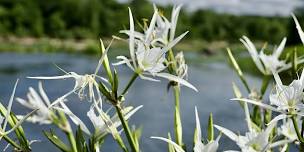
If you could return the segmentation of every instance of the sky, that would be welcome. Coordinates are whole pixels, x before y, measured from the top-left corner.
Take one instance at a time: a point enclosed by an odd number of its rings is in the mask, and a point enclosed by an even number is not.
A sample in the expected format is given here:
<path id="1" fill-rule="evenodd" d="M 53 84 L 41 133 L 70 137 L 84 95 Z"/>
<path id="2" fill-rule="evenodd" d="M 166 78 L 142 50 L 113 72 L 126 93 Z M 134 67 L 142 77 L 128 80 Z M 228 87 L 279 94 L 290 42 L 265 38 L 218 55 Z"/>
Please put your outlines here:
<path id="1" fill-rule="evenodd" d="M 210 9 L 214 10 L 218 12 L 229 13 L 238 15 L 247 14 L 253 15 L 272 16 L 276 15 L 283 16 L 289 16 L 295 8 L 302 6 L 304 6 L 304 0 L 149 0 L 151 1 L 161 5 L 172 4 L 183 4 L 185 8 L 186 8 L 191 11 L 202 8 L 205 9 Z M 121 1 L 128 1 L 126 0 L 118 0 Z"/>

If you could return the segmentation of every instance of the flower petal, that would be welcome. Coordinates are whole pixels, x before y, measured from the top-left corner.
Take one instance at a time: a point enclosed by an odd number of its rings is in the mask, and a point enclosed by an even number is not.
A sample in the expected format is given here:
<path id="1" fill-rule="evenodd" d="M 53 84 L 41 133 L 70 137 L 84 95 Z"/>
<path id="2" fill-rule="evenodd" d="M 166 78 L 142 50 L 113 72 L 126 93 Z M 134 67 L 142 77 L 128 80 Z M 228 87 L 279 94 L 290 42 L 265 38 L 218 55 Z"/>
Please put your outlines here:
<path id="1" fill-rule="evenodd" d="M 181 84 L 182 85 L 186 86 L 192 89 L 197 92 L 199 91 L 191 84 L 185 80 L 178 77 L 177 76 L 166 73 L 157 73 L 156 76 L 160 77 L 165 78 L 171 81 L 174 81 Z"/>

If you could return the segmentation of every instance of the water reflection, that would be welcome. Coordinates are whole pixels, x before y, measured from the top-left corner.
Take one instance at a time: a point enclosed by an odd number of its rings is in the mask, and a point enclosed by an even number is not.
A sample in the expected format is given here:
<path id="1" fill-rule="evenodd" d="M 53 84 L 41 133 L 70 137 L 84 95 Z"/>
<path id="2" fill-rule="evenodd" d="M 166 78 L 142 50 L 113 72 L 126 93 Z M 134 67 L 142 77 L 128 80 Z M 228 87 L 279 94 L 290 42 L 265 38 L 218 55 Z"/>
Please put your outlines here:
<path id="1" fill-rule="evenodd" d="M 193 133 L 195 125 L 194 106 L 197 106 L 202 123 L 203 135 L 206 135 L 206 124 L 210 111 L 214 116 L 214 122 L 234 131 L 245 131 L 245 126 L 243 113 L 236 102 L 229 101 L 233 96 L 230 83 L 234 80 L 241 86 L 234 72 L 227 66 L 225 62 L 200 62 L 195 62 L 190 65 L 189 74 L 189 81 L 197 87 L 200 92 L 197 93 L 190 89 L 182 87 L 181 108 L 184 136 L 184 141 L 186 145 L 192 145 Z M 57 54 L 19 54 L 5 53 L 0 55 L 0 100 L 6 104 L 12 89 L 14 81 L 19 77 L 21 80 L 15 96 L 24 97 L 30 85 L 37 89 L 38 81 L 26 79 L 26 76 L 47 76 L 63 74 L 54 64 L 59 66 L 68 71 L 74 71 L 80 74 L 93 72 L 97 63 L 97 58 L 77 55 Z M 153 151 L 163 151 L 168 147 L 165 143 L 157 140 L 153 140 L 148 137 L 153 136 L 167 136 L 168 131 L 173 135 L 173 104 L 171 92 L 166 92 L 166 83 L 158 83 L 145 81 L 138 79 L 135 83 L 133 88 L 127 93 L 127 104 L 136 106 L 141 105 L 145 106 L 131 119 L 130 124 L 134 124 L 138 127 L 143 126 L 143 132 L 141 142 L 141 149 L 146 152 Z M 58 150 L 48 142 L 46 138 L 42 135 L 41 130 L 48 130 L 52 127 L 46 126 L 42 126 L 26 123 L 24 126 L 28 137 L 31 139 L 40 139 L 42 143 L 33 144 L 33 152 L 38 151 L 53 152 Z M 70 80 L 51 80 L 43 82 L 45 90 L 51 99 L 55 99 L 72 89 L 74 83 Z M 89 107 L 86 102 L 82 102 L 75 96 L 69 98 L 68 104 L 74 112 L 88 124 L 91 124 L 85 114 Z M 122 66 L 117 68 L 123 87 L 133 73 L 126 67 Z M 102 149 L 104 151 L 120 151 L 115 143 L 109 135 Z M 220 141 L 221 145 L 220 149 L 232 149 L 237 146 L 228 139 L 224 136 Z M 14 112 L 22 114 L 28 111 L 15 101 L 13 108 Z M 259 86 L 258 79 L 249 76 L 250 84 L 257 87 Z M 197 58 L 197 55 L 190 54 L 186 54 L 187 59 Z M 61 131 L 54 129 L 58 133 Z"/>

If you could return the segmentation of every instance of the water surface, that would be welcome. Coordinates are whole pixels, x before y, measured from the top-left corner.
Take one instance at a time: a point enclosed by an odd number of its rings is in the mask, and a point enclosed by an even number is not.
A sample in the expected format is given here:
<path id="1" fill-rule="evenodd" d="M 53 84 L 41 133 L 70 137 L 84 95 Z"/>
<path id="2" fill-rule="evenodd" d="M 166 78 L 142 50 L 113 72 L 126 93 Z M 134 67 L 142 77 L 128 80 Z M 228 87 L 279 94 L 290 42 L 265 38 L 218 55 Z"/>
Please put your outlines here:
<path id="1" fill-rule="evenodd" d="M 221 125 L 234 131 L 238 131 L 242 132 L 246 131 L 243 112 L 238 103 L 228 100 L 233 97 L 231 86 L 233 80 L 243 89 L 234 72 L 226 64 L 226 62 L 198 62 L 199 55 L 195 54 L 186 54 L 187 60 L 195 60 L 196 62 L 189 64 L 189 82 L 196 86 L 199 91 L 199 93 L 182 86 L 181 103 L 181 113 L 182 117 L 184 142 L 188 145 L 192 145 L 193 133 L 195 125 L 194 107 L 197 106 L 201 122 L 203 135 L 206 136 L 206 126 L 209 113 L 213 112 L 215 124 Z M 62 75 L 62 72 L 56 68 L 55 64 L 67 71 L 73 71 L 79 74 L 90 73 L 94 73 L 97 62 L 97 57 L 91 57 L 78 55 L 58 54 L 25 54 L 3 53 L 0 56 L 0 101 L 6 105 L 12 90 L 14 83 L 18 77 L 20 80 L 15 96 L 25 98 L 29 86 L 37 88 L 38 84 L 37 80 L 26 79 L 27 76 L 45 76 Z M 149 136 L 160 136 L 165 137 L 169 131 L 173 136 L 174 105 L 172 93 L 166 90 L 167 81 L 162 79 L 161 83 L 157 82 L 153 82 L 137 79 L 133 87 L 128 93 L 126 99 L 126 104 L 134 106 L 143 105 L 143 108 L 139 111 L 131 118 L 130 123 L 143 128 L 143 132 L 141 140 L 141 149 L 146 152 L 167 151 L 167 144 L 161 141 L 150 139 Z M 25 123 L 24 126 L 28 138 L 32 140 L 37 139 L 42 141 L 32 145 L 34 152 L 38 151 L 51 152 L 58 151 L 43 135 L 41 131 L 50 129 L 55 127 Z M 55 99 L 73 88 L 73 80 L 50 80 L 43 82 L 44 87 L 50 99 Z M 80 101 L 75 95 L 68 98 L 68 104 L 74 113 L 80 117 L 92 129 L 90 122 L 86 115 L 89 105 L 86 101 Z M 117 68 L 121 82 L 121 87 L 125 85 L 133 73 L 125 66 L 121 66 Z M 121 151 L 110 135 L 107 139 L 102 147 L 102 151 Z M 236 145 L 231 142 L 228 138 L 223 136 L 220 141 L 220 150 L 236 149 Z M 16 102 L 13 104 L 13 111 L 18 114 L 23 114 L 29 111 Z M 257 87 L 260 85 L 257 78 L 249 76 L 250 84 Z M 60 131 L 55 129 L 56 133 L 63 135 Z M 1 147 L 5 147 L 2 143 Z"/>

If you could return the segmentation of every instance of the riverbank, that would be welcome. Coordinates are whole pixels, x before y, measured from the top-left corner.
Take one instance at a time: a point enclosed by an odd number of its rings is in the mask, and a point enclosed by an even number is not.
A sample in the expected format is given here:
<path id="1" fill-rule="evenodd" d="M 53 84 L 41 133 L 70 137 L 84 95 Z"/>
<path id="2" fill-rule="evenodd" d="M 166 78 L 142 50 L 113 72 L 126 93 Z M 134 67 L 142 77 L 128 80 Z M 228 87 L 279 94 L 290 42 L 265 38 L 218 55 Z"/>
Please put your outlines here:
<path id="1" fill-rule="evenodd" d="M 65 39 L 51 38 L 45 37 L 41 38 L 25 37 L 17 37 L 11 36 L 9 37 L 0 37 L 0 52 L 20 52 L 24 53 L 31 52 L 62 52 L 73 53 L 94 54 L 98 54 L 100 51 L 99 40 L 97 39 Z M 182 40 L 175 48 L 176 51 L 194 51 L 207 56 L 211 56 L 223 51 L 227 47 L 231 44 L 224 41 L 207 42 L 203 40 Z M 127 50 L 128 45 L 125 41 L 119 40 L 115 40 L 111 48 L 115 50 Z M 112 38 L 103 39 L 105 45 L 108 45 Z"/>

